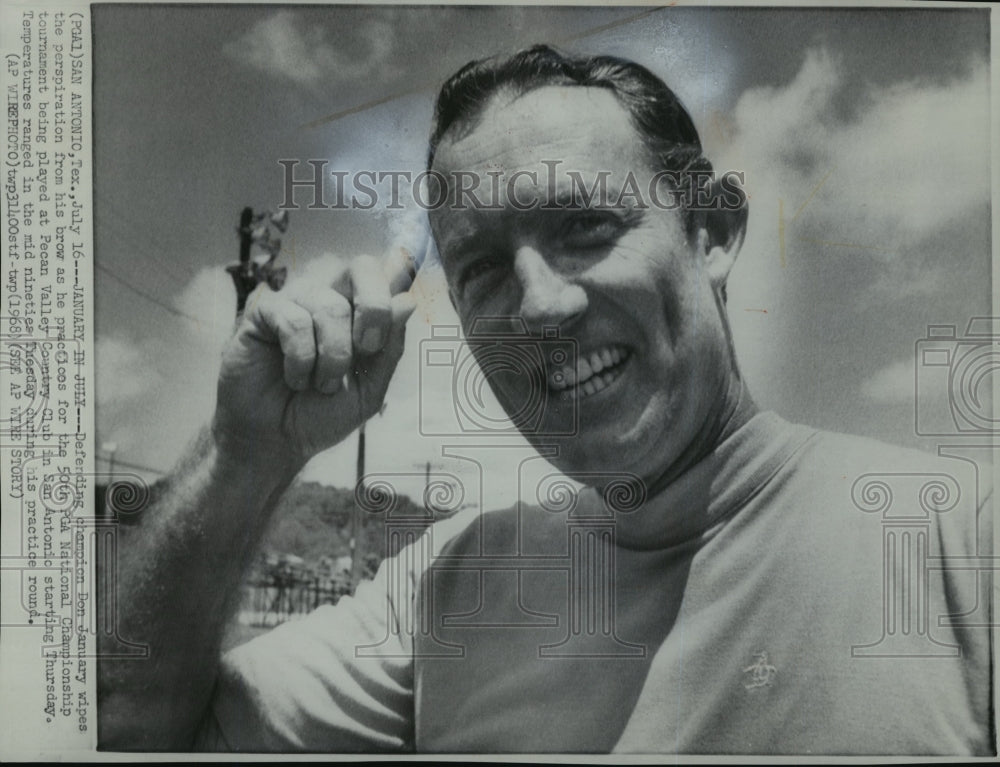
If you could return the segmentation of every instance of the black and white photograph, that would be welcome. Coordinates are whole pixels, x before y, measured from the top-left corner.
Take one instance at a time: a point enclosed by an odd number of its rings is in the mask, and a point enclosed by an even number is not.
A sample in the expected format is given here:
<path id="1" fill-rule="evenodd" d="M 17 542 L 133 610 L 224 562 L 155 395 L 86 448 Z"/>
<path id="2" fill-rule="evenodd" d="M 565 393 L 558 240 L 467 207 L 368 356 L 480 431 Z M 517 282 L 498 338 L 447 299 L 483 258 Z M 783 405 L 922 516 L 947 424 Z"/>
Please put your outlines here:
<path id="1" fill-rule="evenodd" d="M 100 754 L 520 755 L 681 759 L 688 757 L 996 757 L 994 482 L 1000 354 L 992 196 L 997 187 L 996 12 L 988 4 L 910 3 L 880 6 L 91 4 L 93 429 L 86 489 L 91 547 L 62 551 L 92 566 L 88 736 Z M 72 637 L 34 608 L 6 632 L 50 636 L 54 689 Z M 35 605 L 34 562 L 9 559 L 4 604 Z M 40 710 L 73 720 L 54 690 L 50 712 L 39 673 Z M 41 489 L 38 528 L 60 510 Z M 18 366 L 20 341 L 2 364 Z M 33 17 L 32 34 L 55 32 Z"/>

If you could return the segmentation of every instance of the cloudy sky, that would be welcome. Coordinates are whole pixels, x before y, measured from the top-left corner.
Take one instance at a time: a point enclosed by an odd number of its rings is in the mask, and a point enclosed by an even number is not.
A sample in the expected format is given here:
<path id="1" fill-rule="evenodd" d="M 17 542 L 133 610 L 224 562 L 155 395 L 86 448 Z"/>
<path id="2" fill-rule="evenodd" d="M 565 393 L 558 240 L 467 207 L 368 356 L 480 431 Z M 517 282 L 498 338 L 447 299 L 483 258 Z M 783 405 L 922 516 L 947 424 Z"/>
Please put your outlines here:
<path id="1" fill-rule="evenodd" d="M 935 444 L 914 431 L 915 345 L 932 323 L 965 326 L 971 316 L 990 314 L 989 26 L 986 11 L 672 8 L 208 7 L 95 6 L 95 56 L 98 444 L 115 443 L 117 460 L 160 470 L 169 468 L 212 411 L 219 350 L 230 329 L 236 297 L 223 267 L 237 257 L 236 222 L 241 207 L 274 208 L 284 195 L 281 159 L 327 159 L 334 169 L 421 170 L 435 89 L 446 76 L 471 58 L 550 41 L 568 50 L 616 54 L 640 61 L 662 76 L 688 106 L 715 167 L 744 171 L 751 209 L 748 238 L 730 281 L 729 309 L 742 366 L 756 400 L 792 420 L 927 449 Z M 389 393 L 386 412 L 369 426 L 369 470 L 420 475 L 425 460 L 455 474 L 472 465 L 440 457 L 443 440 L 419 436 L 419 415 L 441 425 L 452 417 L 447 397 L 419 397 L 420 344 L 434 323 L 455 323 L 438 270 L 430 263 L 417 280 L 418 309 L 408 329 L 408 348 Z M 369 211 L 295 211 L 282 258 L 296 279 L 315 272 L 319 257 L 381 252 L 404 222 L 402 213 L 379 208 Z M 315 459 L 303 476 L 341 486 L 353 485 L 354 440 Z M 500 505 L 519 495 L 513 466 L 529 452 L 514 446 L 486 457 L 501 478 L 485 492 Z M 945 397 L 925 384 L 920 396 Z"/>

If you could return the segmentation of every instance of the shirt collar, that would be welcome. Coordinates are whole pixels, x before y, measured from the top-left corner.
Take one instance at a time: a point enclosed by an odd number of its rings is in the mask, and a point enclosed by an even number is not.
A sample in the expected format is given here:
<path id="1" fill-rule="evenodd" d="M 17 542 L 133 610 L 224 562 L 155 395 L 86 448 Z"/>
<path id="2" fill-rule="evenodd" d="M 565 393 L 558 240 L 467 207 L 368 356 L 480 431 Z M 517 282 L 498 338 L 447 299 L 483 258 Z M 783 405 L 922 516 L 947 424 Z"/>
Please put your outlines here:
<path id="1" fill-rule="evenodd" d="M 614 511 L 614 501 L 609 495 L 607 503 L 594 489 L 585 490 L 580 497 L 582 509 L 604 507 L 606 515 L 614 517 L 617 542 L 620 546 L 637 549 L 657 549 L 675 546 L 703 537 L 722 521 L 741 508 L 769 482 L 794 453 L 816 430 L 789 423 L 773 412 L 759 412 L 660 492 L 648 498 L 633 511 Z"/>

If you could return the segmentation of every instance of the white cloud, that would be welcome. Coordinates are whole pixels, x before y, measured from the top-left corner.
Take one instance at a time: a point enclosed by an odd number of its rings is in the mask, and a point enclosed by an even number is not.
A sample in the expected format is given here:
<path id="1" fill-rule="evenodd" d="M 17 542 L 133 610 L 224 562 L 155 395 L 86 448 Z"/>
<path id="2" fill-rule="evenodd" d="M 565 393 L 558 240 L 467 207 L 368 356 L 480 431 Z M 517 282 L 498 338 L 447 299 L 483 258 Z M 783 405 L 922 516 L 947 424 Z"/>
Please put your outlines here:
<path id="1" fill-rule="evenodd" d="M 819 344 L 820 311 L 829 319 L 824 332 L 835 337 L 858 317 L 905 307 L 912 315 L 918 302 L 932 315 L 941 310 L 941 299 L 959 271 L 987 261 L 982 246 L 988 236 L 990 188 L 989 81 L 986 65 L 976 64 L 947 83 L 916 79 L 878 88 L 847 78 L 838 58 L 822 49 L 810 50 L 797 74 L 783 86 L 750 88 L 740 98 L 725 131 L 703 130 L 714 144 L 705 147 L 717 170 L 744 170 L 750 213 L 746 243 L 729 283 L 729 309 L 742 366 L 752 390 L 760 391 L 767 406 L 780 407 L 783 399 L 768 400 L 776 372 L 791 363 L 788 350 L 804 343 Z M 865 391 L 882 402 L 913 400 L 912 371 L 892 366 L 871 379 Z M 825 297 L 814 287 L 819 280 L 826 288 Z"/>
<path id="2" fill-rule="evenodd" d="M 734 134 L 727 146 L 719 149 L 723 167 L 746 171 L 752 219 L 765 224 L 757 230 L 778 246 L 779 198 L 783 205 L 786 247 L 850 247 L 882 261 L 909 258 L 912 249 L 944 226 L 985 211 L 990 197 L 989 82 L 986 64 L 973 66 L 969 75 L 947 83 L 905 82 L 885 88 L 864 89 L 860 83 L 845 80 L 836 59 L 823 50 L 812 50 L 793 81 L 782 87 L 755 88 L 743 93 L 734 111 Z M 842 102 L 860 104 L 855 114 L 845 117 Z"/>
<path id="3" fill-rule="evenodd" d="M 96 386 L 97 403 L 99 407 L 109 407 L 134 398 L 155 388 L 162 379 L 141 348 L 121 337 L 110 336 L 97 339 L 95 355 L 97 375 Z"/>
<path id="4" fill-rule="evenodd" d="M 213 266 L 202 268 L 173 300 L 174 307 L 188 316 L 198 318 L 198 323 L 186 323 L 180 332 L 191 335 L 184 346 L 190 351 L 216 355 L 233 330 L 235 313 L 235 290 L 230 275 L 220 268 Z"/>
<path id="5" fill-rule="evenodd" d="M 224 53 L 239 63 L 280 79 L 304 86 L 334 85 L 371 77 L 372 73 L 384 75 L 392 60 L 390 55 L 395 45 L 395 27 L 384 20 L 370 19 L 361 24 L 356 24 L 342 40 L 335 40 L 326 26 L 308 22 L 292 11 L 281 10 L 254 25 L 249 31 L 224 47 Z"/>
<path id="6" fill-rule="evenodd" d="M 116 441 L 122 454 L 139 463 L 163 470 L 171 466 L 191 439 L 210 418 L 214 405 L 214 394 L 221 349 L 232 331 L 235 307 L 235 293 L 229 275 L 215 267 L 207 267 L 198 272 L 171 301 L 178 310 L 199 321 L 164 314 L 162 331 L 152 338 L 139 338 L 125 329 L 97 340 L 98 402 L 97 419 L 98 439 Z"/>
<path id="7" fill-rule="evenodd" d="M 861 386 L 861 395 L 876 403 L 883 404 L 913 404 L 915 396 L 915 372 L 913 360 L 902 360 L 891 363 L 877 372 L 871 377 L 863 382 Z"/>

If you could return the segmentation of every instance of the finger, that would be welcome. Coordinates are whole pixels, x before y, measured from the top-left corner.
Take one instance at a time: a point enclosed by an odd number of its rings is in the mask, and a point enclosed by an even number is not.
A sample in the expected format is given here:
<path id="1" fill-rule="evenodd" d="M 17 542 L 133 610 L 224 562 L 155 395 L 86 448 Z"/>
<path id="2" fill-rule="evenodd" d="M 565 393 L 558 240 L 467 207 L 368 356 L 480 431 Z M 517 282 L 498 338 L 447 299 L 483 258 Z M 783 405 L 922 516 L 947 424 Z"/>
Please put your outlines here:
<path id="1" fill-rule="evenodd" d="M 391 297 L 391 329 L 389 339 L 384 350 L 388 352 L 398 351 L 402 353 L 402 348 L 398 343 L 402 338 L 402 334 L 409 319 L 415 310 L 417 305 L 415 298 L 410 293 L 402 293 Z"/>
<path id="2" fill-rule="evenodd" d="M 342 388 L 344 375 L 351 369 L 352 353 L 351 315 L 352 311 L 349 301 L 336 291 L 328 289 L 320 289 L 308 293 L 299 298 L 299 302 L 311 315 L 316 346 L 316 357 L 312 380 L 313 387 L 323 394 L 331 394 Z"/>
<path id="3" fill-rule="evenodd" d="M 391 323 L 386 342 L 381 352 L 358 361 L 358 380 L 363 389 L 362 403 L 364 407 L 362 418 L 366 419 L 378 412 L 387 390 L 394 371 L 403 353 L 405 345 L 405 327 L 416 306 L 414 299 L 407 292 L 391 298 Z"/>
<path id="4" fill-rule="evenodd" d="M 350 269 L 352 294 L 354 308 L 353 339 L 355 348 L 367 354 L 373 354 L 382 349 L 391 328 L 392 315 L 390 303 L 391 296 L 388 283 L 380 263 L 372 256 L 361 256 L 353 261 Z"/>
<path id="5" fill-rule="evenodd" d="M 283 354 L 284 378 L 287 385 L 294 390 L 301 391 L 309 387 L 316 356 L 316 348 L 312 317 L 306 308 L 271 291 L 261 291 L 253 305 L 251 321 L 261 330 L 277 339 Z"/>
<path id="6" fill-rule="evenodd" d="M 401 230 L 387 250 L 383 258 L 383 267 L 392 295 L 409 290 L 426 255 L 430 241 L 426 223 L 422 221 L 411 220 L 405 223 Z"/>

